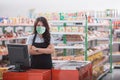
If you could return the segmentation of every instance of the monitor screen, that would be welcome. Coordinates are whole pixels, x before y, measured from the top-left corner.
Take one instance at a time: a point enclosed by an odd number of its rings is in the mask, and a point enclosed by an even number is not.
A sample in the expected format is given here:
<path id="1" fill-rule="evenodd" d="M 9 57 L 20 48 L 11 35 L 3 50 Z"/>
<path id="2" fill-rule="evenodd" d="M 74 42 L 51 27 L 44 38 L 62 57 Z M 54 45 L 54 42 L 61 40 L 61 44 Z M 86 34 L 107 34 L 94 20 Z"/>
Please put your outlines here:
<path id="1" fill-rule="evenodd" d="M 16 69 L 17 67 L 20 68 L 26 68 L 24 69 L 29 68 L 30 68 L 30 61 L 28 51 L 28 46 L 27 45 L 15 44 L 9 44 L 7 45 L 8 51 L 8 56 L 10 61 L 10 65 L 15 65 Z"/>

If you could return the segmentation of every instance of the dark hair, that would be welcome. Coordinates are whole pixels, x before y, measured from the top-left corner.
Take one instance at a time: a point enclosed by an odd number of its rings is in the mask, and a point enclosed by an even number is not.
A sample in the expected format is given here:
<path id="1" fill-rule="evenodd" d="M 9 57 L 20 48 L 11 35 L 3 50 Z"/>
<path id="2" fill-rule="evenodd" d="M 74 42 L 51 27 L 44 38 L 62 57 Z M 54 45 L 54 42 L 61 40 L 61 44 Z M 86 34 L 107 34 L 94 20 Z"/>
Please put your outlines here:
<path id="1" fill-rule="evenodd" d="M 38 17 L 35 22 L 34 25 L 34 34 L 37 34 L 36 27 L 38 23 L 38 22 L 42 22 L 44 27 L 46 28 L 45 34 L 44 32 L 43 35 L 42 34 L 45 44 L 46 42 L 49 46 L 50 42 L 50 34 L 49 30 L 50 30 L 47 20 L 45 17 Z"/>

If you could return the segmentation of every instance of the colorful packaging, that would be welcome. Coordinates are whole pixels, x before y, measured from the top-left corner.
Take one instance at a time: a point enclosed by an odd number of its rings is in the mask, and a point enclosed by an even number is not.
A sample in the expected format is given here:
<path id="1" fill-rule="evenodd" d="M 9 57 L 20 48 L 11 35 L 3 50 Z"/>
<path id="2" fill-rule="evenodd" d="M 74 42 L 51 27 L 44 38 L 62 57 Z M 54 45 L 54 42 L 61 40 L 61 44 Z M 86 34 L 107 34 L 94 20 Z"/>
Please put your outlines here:
<path id="1" fill-rule="evenodd" d="M 72 32 L 78 32 L 78 27 L 72 27 Z"/>
<path id="2" fill-rule="evenodd" d="M 72 28 L 71 27 L 67 27 L 65 28 L 66 32 L 72 32 Z"/>
<path id="3" fill-rule="evenodd" d="M 61 27 L 63 26 L 57 28 L 60 28 L 58 29 L 60 33 L 61 32 L 65 32 L 65 27 Z"/>

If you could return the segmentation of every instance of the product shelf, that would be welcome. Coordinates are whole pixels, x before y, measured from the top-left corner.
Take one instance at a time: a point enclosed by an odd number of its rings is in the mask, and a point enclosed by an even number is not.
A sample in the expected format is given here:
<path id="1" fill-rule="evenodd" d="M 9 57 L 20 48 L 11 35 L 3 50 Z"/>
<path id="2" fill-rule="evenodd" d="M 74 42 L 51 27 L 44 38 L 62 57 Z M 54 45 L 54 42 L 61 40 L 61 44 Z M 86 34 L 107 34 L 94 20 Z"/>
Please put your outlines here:
<path id="1" fill-rule="evenodd" d="M 103 71 L 105 72 L 101 74 L 97 79 L 98 80 L 102 80 L 100 79 L 106 75 L 106 74 L 110 72 L 110 70 L 105 70 L 107 71 Z"/>
<path id="2" fill-rule="evenodd" d="M 1 38 L 0 41 L 7 41 L 12 40 L 23 39 L 27 39 L 29 37 L 24 36 L 26 37 L 19 37 L 7 38 Z"/>
<path id="3" fill-rule="evenodd" d="M 84 23 L 84 19 L 83 21 L 79 21 L 75 20 L 77 21 L 71 20 L 73 21 L 65 20 L 54 20 L 52 21 L 52 20 L 47 22 L 52 23 Z"/>
<path id="4" fill-rule="evenodd" d="M 55 46 L 55 49 L 85 49 L 83 47 L 73 46 Z"/>
<path id="5" fill-rule="evenodd" d="M 114 41 L 113 44 L 120 44 L 120 41 Z"/>
<path id="6" fill-rule="evenodd" d="M 93 69 L 104 64 L 108 59 L 108 56 L 104 56 L 105 58 L 97 64 L 93 66 Z"/>
<path id="7" fill-rule="evenodd" d="M 109 40 L 109 38 L 97 38 L 97 40 Z"/>
<path id="8" fill-rule="evenodd" d="M 77 43 L 85 43 L 82 41 L 67 41 L 67 43 L 74 43 L 72 44 Z M 63 41 L 54 41 L 54 43 L 63 43 Z"/>
<path id="9" fill-rule="evenodd" d="M 99 27 L 104 26 L 108 26 L 110 25 L 99 23 L 88 23 L 88 27 L 91 26 Z"/>
<path id="10" fill-rule="evenodd" d="M 66 35 L 64 34 L 69 35 L 84 35 L 84 33 L 76 32 L 51 32 L 51 34 L 56 34 L 61 35 L 63 34 Z"/>
<path id="11" fill-rule="evenodd" d="M 85 33 L 81 32 L 83 33 L 79 32 L 66 32 L 68 31 L 64 32 L 49 32 L 53 35 L 65 35 L 63 36 L 70 35 L 74 35 L 72 36 L 76 35 L 80 35 L 84 36 L 84 40 L 82 41 L 72 41 L 74 42 L 70 41 L 66 41 L 66 39 L 63 40 L 65 41 L 55 41 L 55 43 L 65 43 L 63 44 L 70 43 L 80 43 L 85 44 L 85 48 L 84 46 L 55 46 L 55 49 L 64 49 L 65 54 L 66 52 L 65 48 L 66 49 L 72 49 L 70 50 L 75 49 L 83 49 L 85 51 L 84 56 L 85 54 L 85 58 L 89 57 L 97 53 L 106 49 L 108 49 L 108 47 L 102 48 L 104 49 L 97 50 L 93 52 L 89 53 L 87 51 L 88 47 L 88 43 L 91 41 L 100 40 L 108 40 L 109 42 L 109 38 L 105 38 L 99 37 L 88 39 L 89 35 L 88 37 L 88 27 L 93 26 L 97 27 L 106 26 L 110 26 L 108 24 L 98 23 L 90 23 L 89 24 L 86 19 L 86 21 L 87 23 L 85 24 L 84 25 L 85 21 L 63 21 L 65 20 L 61 21 L 47 21 L 50 23 L 54 23 L 52 24 L 57 23 L 65 23 L 65 24 L 69 23 L 73 23 L 73 25 L 77 24 L 75 25 L 78 26 L 78 24 L 82 26 L 85 26 L 85 31 L 84 29 Z M 33 26 L 33 24 L 0 24 L 0 26 Z M 11 40 L 22 39 L 26 39 L 29 37 L 18 37 L 14 38 L 2 39 L 0 39 L 0 41 Z M 105 59 L 99 62 L 99 63 L 92 67 L 94 68 L 101 65 L 107 61 L 108 57 L 109 56 L 105 56 Z M 110 30 L 102 30 L 105 31 L 109 31 L 110 33 Z M 107 18 L 104 18 L 104 20 L 106 19 L 109 20 Z M 65 28 L 66 26 L 62 24 Z M 107 72 L 106 70 L 105 74 Z M 100 77 L 102 76 L 101 74 Z M 87 60 L 86 58 L 85 60 Z"/>
<path id="12" fill-rule="evenodd" d="M 104 49 L 93 51 L 95 52 L 88 53 L 88 56 L 91 56 L 97 53 L 106 49 L 108 49 L 108 47 L 107 47 L 103 48 Z"/>
<path id="13" fill-rule="evenodd" d="M 0 22 L 0 26 L 33 26 L 33 24 L 1 24 Z"/>
<path id="14" fill-rule="evenodd" d="M 112 56 L 120 56 L 120 54 L 112 54 Z"/>

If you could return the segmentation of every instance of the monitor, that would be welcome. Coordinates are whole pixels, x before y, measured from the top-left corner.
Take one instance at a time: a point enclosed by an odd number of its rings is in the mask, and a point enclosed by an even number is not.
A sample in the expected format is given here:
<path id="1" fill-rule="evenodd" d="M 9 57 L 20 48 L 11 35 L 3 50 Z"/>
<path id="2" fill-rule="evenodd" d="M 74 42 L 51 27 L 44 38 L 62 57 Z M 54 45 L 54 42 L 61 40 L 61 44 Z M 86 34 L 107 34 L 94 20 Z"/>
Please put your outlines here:
<path id="1" fill-rule="evenodd" d="M 25 71 L 30 68 L 30 61 L 28 51 L 28 46 L 27 45 L 19 44 L 7 44 L 8 51 L 8 55 L 10 63 L 10 65 L 14 65 L 15 67 L 13 71 L 20 71 L 18 72 L 22 71 Z"/>

